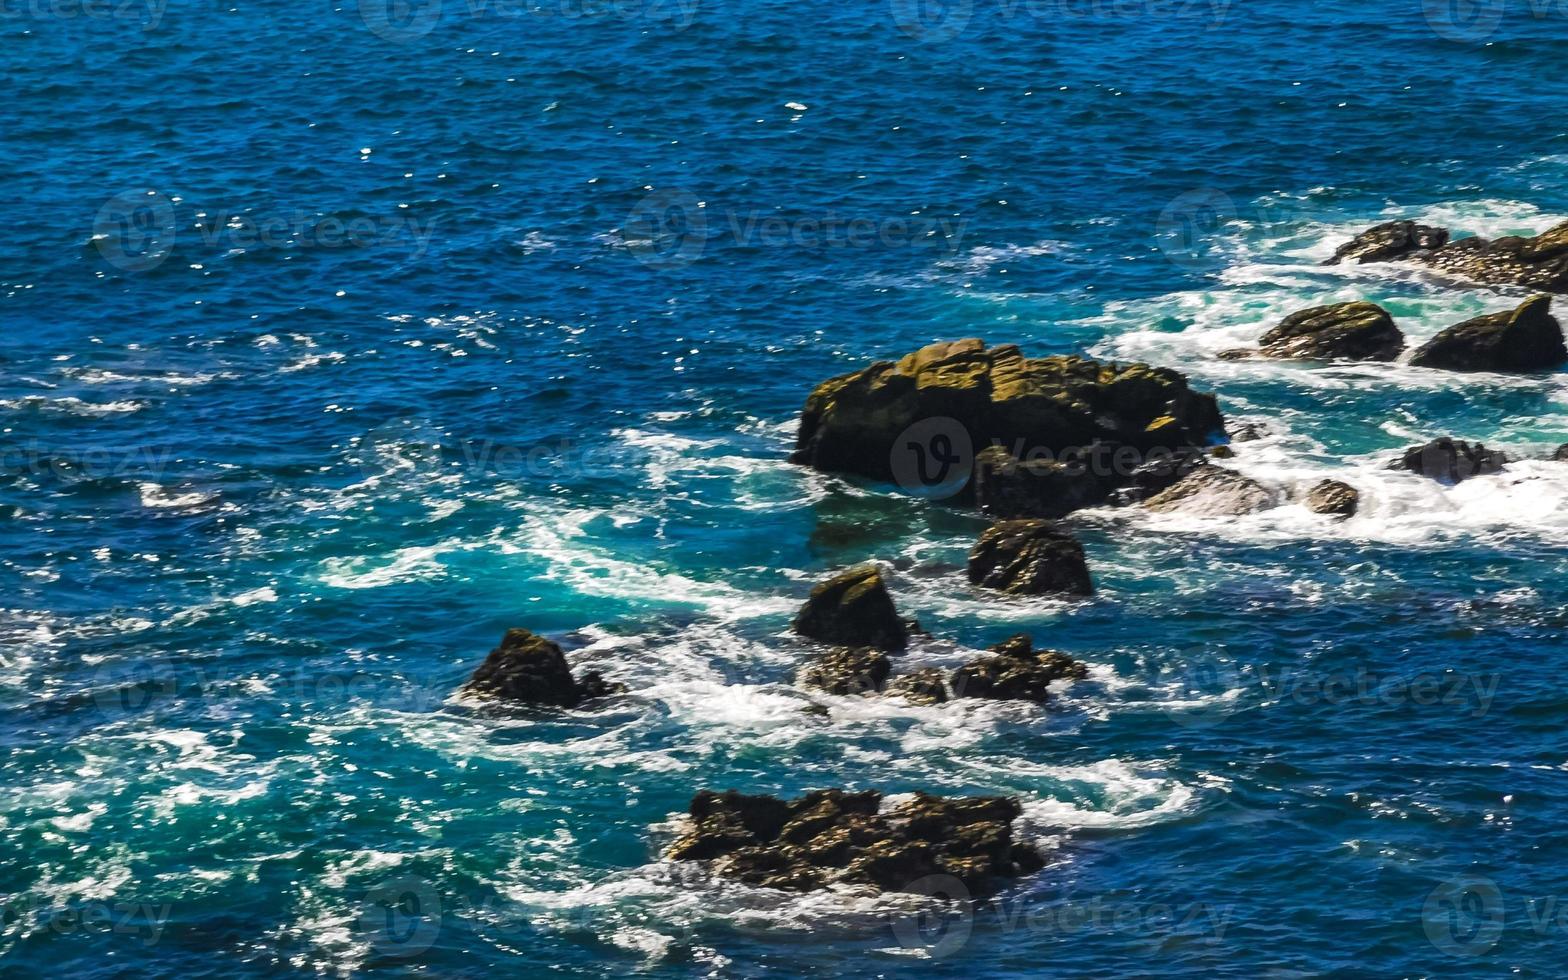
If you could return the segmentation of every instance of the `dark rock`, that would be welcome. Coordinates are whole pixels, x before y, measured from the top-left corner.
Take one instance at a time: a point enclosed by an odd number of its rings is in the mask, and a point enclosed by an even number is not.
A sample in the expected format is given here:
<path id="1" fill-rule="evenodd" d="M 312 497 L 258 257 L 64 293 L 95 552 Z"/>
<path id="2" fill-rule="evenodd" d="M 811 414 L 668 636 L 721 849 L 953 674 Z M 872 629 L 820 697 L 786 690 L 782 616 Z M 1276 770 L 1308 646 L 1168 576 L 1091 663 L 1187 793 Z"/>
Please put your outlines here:
<path id="1" fill-rule="evenodd" d="M 1308 490 L 1303 501 L 1304 505 L 1310 510 L 1316 513 L 1344 517 L 1352 516 L 1358 509 L 1360 494 L 1354 487 L 1337 480 L 1323 480 Z"/>
<path id="2" fill-rule="evenodd" d="M 838 646 L 807 666 L 801 676 L 801 683 L 838 695 L 853 695 L 877 692 L 882 690 L 891 671 L 891 665 L 887 655 L 878 650 L 867 647 L 851 648 Z"/>
<path id="3" fill-rule="evenodd" d="M 954 696 L 1012 700 L 1027 700 L 1043 704 L 1048 698 L 1048 687 L 1052 682 L 1067 679 L 1081 679 L 1087 676 L 1087 666 L 1065 654 L 1055 651 L 1035 651 L 1028 635 L 1019 634 L 990 649 L 996 655 L 977 658 L 954 672 L 952 687 Z"/>
<path id="4" fill-rule="evenodd" d="M 1480 443 L 1468 443 L 1443 436 L 1423 446 L 1407 448 L 1388 468 L 1395 470 L 1406 470 L 1447 483 L 1454 484 L 1474 476 L 1493 474 L 1502 471 L 1509 459 L 1502 452 L 1490 450 Z"/>
<path id="5" fill-rule="evenodd" d="M 1127 486 L 1113 494 L 1114 502 L 1124 505 L 1140 503 L 1177 484 L 1199 468 L 1208 464 L 1208 456 L 1202 449 L 1189 448 L 1170 452 L 1152 452 L 1148 460 L 1132 470 L 1127 479 Z"/>
<path id="6" fill-rule="evenodd" d="M 922 668 L 894 679 L 887 689 L 887 693 L 899 695 L 916 704 L 931 705 L 945 703 L 949 697 L 945 678 L 941 671 L 935 668 Z"/>
<path id="7" fill-rule="evenodd" d="M 909 429 L 918 423 L 950 422 L 957 431 L 943 434 L 946 449 L 965 439 L 973 450 L 998 444 L 1025 461 L 1044 455 L 1060 460 L 1067 450 L 1103 443 L 1148 448 L 1201 445 L 1223 434 L 1223 420 L 1213 395 L 1193 391 L 1179 372 L 1140 364 L 1116 365 L 1074 356 L 1027 358 L 1013 344 L 988 349 L 977 339 L 932 344 L 895 362 L 881 362 L 822 383 L 807 399 L 792 460 L 821 470 L 857 474 L 879 480 L 896 480 L 895 451 L 900 464 L 910 462 Z"/>
<path id="8" fill-rule="evenodd" d="M 867 646 L 885 650 L 902 650 L 907 644 L 908 624 L 900 619 L 880 572 L 874 565 L 864 564 L 850 569 L 816 586 L 794 622 L 794 629 L 803 636 L 840 646 L 857 647 Z"/>
<path id="9" fill-rule="evenodd" d="M 1230 459 L 1236 456 L 1235 452 L 1229 445 L 1221 445 L 1210 448 L 1208 452 L 1211 457 L 1217 459 Z"/>
<path id="10" fill-rule="evenodd" d="M 573 678 L 565 657 L 559 646 L 524 629 L 511 629 L 504 637 L 501 643 L 475 671 L 464 687 L 465 691 L 484 698 L 494 698 L 524 704 L 538 704 L 572 708 L 589 699 L 624 692 L 624 686 L 606 683 L 596 671 L 585 674 L 580 682 Z"/>
<path id="11" fill-rule="evenodd" d="M 1275 494 L 1256 481 L 1227 468 L 1211 465 L 1195 470 L 1176 484 L 1147 500 L 1143 506 L 1158 512 L 1177 512 L 1201 516 L 1239 516 L 1267 509 L 1277 503 Z"/>
<path id="12" fill-rule="evenodd" d="M 1515 309 L 1474 318 L 1444 330 L 1415 352 L 1411 359 L 1412 365 L 1460 371 L 1487 371 L 1516 373 L 1549 370 L 1560 366 L 1568 357 L 1560 324 L 1550 313 L 1551 297 L 1534 296 Z"/>
<path id="13" fill-rule="evenodd" d="M 1378 305 L 1368 302 L 1351 302 L 1301 310 L 1288 316 L 1261 338 L 1260 345 L 1263 353 L 1273 357 L 1328 360 L 1393 361 L 1405 347 L 1404 337 L 1389 313 Z"/>
<path id="14" fill-rule="evenodd" d="M 974 466 L 973 498 L 979 508 L 993 517 L 1062 517 L 1078 509 L 1105 504 L 1118 480 L 1095 472 L 1090 461 L 1082 458 L 1070 458 L 1062 461 L 1042 459 L 1020 462 L 1003 447 L 993 446 L 978 453 Z"/>
<path id="15" fill-rule="evenodd" d="M 1256 441 L 1265 437 L 1269 431 L 1266 425 L 1254 422 L 1243 422 L 1231 427 L 1231 443 Z"/>
<path id="16" fill-rule="evenodd" d="M 1564 444 L 1556 449 L 1552 457 L 1553 461 L 1568 461 L 1568 444 Z"/>
<path id="17" fill-rule="evenodd" d="M 1036 850 L 1013 840 L 1012 825 L 1022 810 L 1012 799 L 986 797 L 940 798 L 922 794 L 884 812 L 879 792 L 814 791 L 792 801 L 735 793 L 699 792 L 691 805 L 692 830 L 668 849 L 670 859 L 711 861 L 714 872 L 759 886 L 801 891 L 816 889 L 837 882 L 865 884 L 887 892 L 920 888 L 921 880 L 936 875 L 955 877 L 976 895 L 992 891 L 1004 879 L 1040 870 L 1044 863 Z"/>
<path id="18" fill-rule="evenodd" d="M 1216 357 L 1221 360 L 1230 361 L 1237 361 L 1254 359 L 1261 356 L 1261 351 L 1251 348 L 1226 349 L 1217 353 Z"/>
<path id="19" fill-rule="evenodd" d="M 1068 533 L 1045 521 L 1025 519 L 1000 522 L 985 531 L 969 554 L 968 575 L 970 583 L 1015 594 L 1045 594 L 1062 593 L 1086 596 L 1094 592 L 1082 545 Z"/>
<path id="20" fill-rule="evenodd" d="M 1449 240 L 1449 234 L 1446 230 L 1406 220 L 1386 222 L 1358 235 L 1350 242 L 1340 247 L 1325 264 L 1364 263 L 1388 261 L 1407 257 L 1415 253 L 1442 248 Z"/>

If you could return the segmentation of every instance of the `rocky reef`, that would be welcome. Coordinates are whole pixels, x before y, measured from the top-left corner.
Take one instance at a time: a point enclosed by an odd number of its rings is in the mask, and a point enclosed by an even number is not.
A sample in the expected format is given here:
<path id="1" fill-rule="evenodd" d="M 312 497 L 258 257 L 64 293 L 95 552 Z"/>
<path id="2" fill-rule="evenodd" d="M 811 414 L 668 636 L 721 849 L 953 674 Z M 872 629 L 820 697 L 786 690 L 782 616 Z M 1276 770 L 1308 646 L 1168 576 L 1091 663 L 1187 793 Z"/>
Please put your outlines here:
<path id="1" fill-rule="evenodd" d="M 973 697 L 1003 700 L 1024 700 L 1043 703 L 1049 698 L 1048 686 L 1053 682 L 1066 679 L 1081 679 L 1087 676 L 1087 667 L 1066 654 L 1056 651 L 1036 651 L 1030 638 L 1024 634 L 1019 634 L 991 648 L 993 655 L 978 658 L 955 670 L 951 688 L 955 697 Z"/>
<path id="2" fill-rule="evenodd" d="M 573 708 L 590 699 L 623 692 L 623 686 L 609 684 L 596 672 L 585 673 L 580 681 L 573 676 L 563 652 L 558 645 L 525 629 L 512 629 L 506 633 L 500 645 L 491 652 L 463 687 L 465 692 L 486 699 L 495 699 L 516 704 L 531 704 Z"/>
<path id="3" fill-rule="evenodd" d="M 1197 468 L 1167 489 L 1144 501 L 1144 507 L 1156 512 L 1189 514 L 1195 516 L 1239 516 L 1267 509 L 1278 504 L 1277 495 L 1262 484 L 1233 470 L 1215 465 L 1205 465 Z"/>
<path id="4" fill-rule="evenodd" d="M 1405 470 L 1432 478 L 1444 483 L 1455 484 L 1471 477 L 1501 472 L 1509 459 L 1504 453 L 1488 449 L 1480 443 L 1470 443 L 1446 437 L 1442 437 L 1422 446 L 1408 448 L 1388 467 L 1394 470 Z"/>
<path id="5" fill-rule="evenodd" d="M 1260 353 L 1268 357 L 1298 359 L 1375 361 L 1392 361 L 1404 350 L 1406 340 L 1389 313 L 1379 305 L 1362 301 L 1309 308 L 1289 315 L 1260 339 Z"/>
<path id="6" fill-rule="evenodd" d="M 891 671 L 891 661 L 884 652 L 869 647 L 837 647 L 810 662 L 801 673 L 800 683 L 837 695 L 856 695 L 882 691 Z"/>
<path id="7" fill-rule="evenodd" d="M 1407 221 L 1381 224 L 1360 234 L 1339 249 L 1329 263 L 1403 261 L 1420 264 L 1451 277 L 1481 285 L 1519 286 L 1555 293 L 1568 292 L 1568 223 L 1560 224 L 1536 236 L 1508 236 L 1490 240 L 1476 237 L 1453 240 L 1446 230 Z"/>
<path id="8" fill-rule="evenodd" d="M 794 620 L 794 630 L 804 636 L 827 643 L 849 647 L 870 647 L 883 650 L 903 650 L 908 643 L 909 624 L 900 619 L 880 571 L 875 565 L 862 564 L 847 570 L 817 585 Z"/>
<path id="9" fill-rule="evenodd" d="M 894 361 L 883 361 L 820 384 L 805 403 L 792 460 L 821 470 L 909 483 L 909 470 L 923 470 L 939 461 L 964 467 L 954 485 L 967 481 L 973 457 L 958 451 L 965 442 L 972 454 L 994 444 L 1019 460 L 1061 459 L 1073 450 L 1092 446 L 1129 447 L 1136 451 L 1201 445 L 1223 436 L 1223 421 L 1214 395 L 1193 391 L 1179 372 L 1139 364 L 1117 365 L 1074 356 L 1027 358 L 1014 344 L 988 348 L 978 338 L 931 344 Z"/>
<path id="10" fill-rule="evenodd" d="M 1082 596 L 1092 595 L 1094 590 L 1082 545 L 1069 533 L 1044 520 L 1021 519 L 1001 522 L 987 529 L 969 553 L 967 574 L 970 582 L 988 588 L 1014 594 L 1064 594 Z"/>
<path id="11" fill-rule="evenodd" d="M 1480 316 L 1445 329 L 1416 351 L 1411 358 L 1411 365 L 1469 372 L 1480 371 L 1522 373 L 1555 369 L 1568 360 L 1561 324 L 1550 315 L 1551 297 L 1538 294 L 1514 309 Z"/>
<path id="12" fill-rule="evenodd" d="M 937 797 L 924 794 L 884 809 L 884 795 L 875 791 L 851 792 L 833 789 L 810 792 L 793 800 L 730 791 L 697 793 L 688 809 L 693 828 L 668 848 L 669 859 L 709 862 L 714 873 L 754 885 L 794 891 L 819 889 L 834 883 L 865 885 L 880 891 L 918 891 L 936 875 L 956 880 L 976 895 L 988 893 L 1010 878 L 1039 870 L 1045 863 L 1036 849 L 1014 840 L 1012 824 L 1022 813 L 1020 803 L 1007 797 Z"/>

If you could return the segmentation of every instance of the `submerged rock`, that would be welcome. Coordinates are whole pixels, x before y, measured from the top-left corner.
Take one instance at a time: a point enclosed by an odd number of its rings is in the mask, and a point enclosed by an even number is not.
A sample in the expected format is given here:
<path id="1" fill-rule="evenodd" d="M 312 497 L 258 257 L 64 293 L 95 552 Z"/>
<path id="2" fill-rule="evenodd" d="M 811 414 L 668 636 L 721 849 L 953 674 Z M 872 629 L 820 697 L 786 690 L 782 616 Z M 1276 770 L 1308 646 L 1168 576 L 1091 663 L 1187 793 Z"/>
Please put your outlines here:
<path id="1" fill-rule="evenodd" d="M 1445 229 L 1419 224 L 1413 221 L 1403 220 L 1384 223 L 1358 235 L 1350 242 L 1340 247 L 1325 264 L 1366 263 L 1388 261 L 1407 257 L 1415 253 L 1439 249 L 1448 243 L 1450 235 Z"/>
<path id="2" fill-rule="evenodd" d="M 1081 459 L 1020 461 L 1003 447 L 993 446 L 981 451 L 975 459 L 973 493 L 975 502 L 985 513 L 997 517 L 1062 517 L 1076 510 L 1105 503 L 1118 481 L 1096 473 L 1089 462 Z"/>
<path id="3" fill-rule="evenodd" d="M 1340 248 L 1329 264 L 1344 261 L 1371 262 L 1404 260 L 1425 265 L 1453 277 L 1485 285 L 1514 285 L 1556 293 L 1568 292 L 1568 223 L 1561 224 L 1537 236 L 1508 236 L 1491 240 L 1475 237 L 1450 241 L 1447 231 L 1409 222 L 1392 222 L 1370 229 Z"/>
<path id="4" fill-rule="evenodd" d="M 885 892 L 918 889 L 925 879 L 938 875 L 953 877 L 977 895 L 992 891 L 1005 879 L 1037 871 L 1045 864 L 1036 849 L 1013 840 L 1012 824 L 1023 811 L 1017 801 L 1002 797 L 939 798 L 922 794 L 884 811 L 880 792 L 812 791 L 792 801 L 730 792 L 699 791 L 689 807 L 694 828 L 668 849 L 669 859 L 711 861 L 714 872 L 754 885 L 797 891 L 817 889 L 837 882 L 868 885 Z"/>
<path id="5" fill-rule="evenodd" d="M 1214 395 L 1193 391 L 1179 372 L 1140 364 L 1117 365 L 1074 356 L 1026 358 L 1014 344 L 987 349 L 978 338 L 932 344 L 894 362 L 884 361 L 822 383 L 807 399 L 792 460 L 822 470 L 910 483 L 912 473 L 946 487 L 950 468 L 959 466 L 958 482 L 968 479 L 974 452 L 995 444 L 1023 461 L 1046 457 L 1061 460 L 1070 450 L 1102 444 L 1143 450 L 1201 445 L 1223 434 L 1223 421 Z"/>
<path id="6" fill-rule="evenodd" d="M 1558 447 L 1551 458 L 1555 461 L 1568 461 L 1568 443 Z"/>
<path id="7" fill-rule="evenodd" d="M 625 687 L 606 683 L 598 672 L 586 673 L 580 681 L 574 679 L 560 646 L 525 629 L 512 629 L 506 633 L 500 645 L 490 653 L 464 686 L 464 690 L 480 697 L 501 699 L 521 704 L 538 704 L 572 708 L 590 699 L 623 692 Z"/>
<path id="8" fill-rule="evenodd" d="M 884 650 L 902 650 L 907 644 L 909 627 L 899 616 L 879 570 L 872 564 L 863 564 L 852 568 L 816 586 L 794 621 L 794 629 L 801 635 L 827 643 L 849 647 L 872 647 Z"/>
<path id="9" fill-rule="evenodd" d="M 883 689 L 891 670 L 891 662 L 885 653 L 869 647 L 838 647 L 828 652 L 807 665 L 801 675 L 801 683 L 837 695 L 851 695 L 873 693 Z"/>
<path id="10" fill-rule="evenodd" d="M 1423 446 L 1407 448 L 1388 468 L 1395 470 L 1406 470 L 1447 483 L 1454 484 L 1474 476 L 1493 474 L 1502 471 L 1509 459 L 1502 452 L 1490 450 L 1480 443 L 1468 443 L 1443 436 Z"/>
<path id="11" fill-rule="evenodd" d="M 1243 422 L 1231 427 L 1231 442 L 1236 443 L 1260 440 L 1270 433 L 1268 427 L 1262 423 L 1252 422 Z"/>
<path id="12" fill-rule="evenodd" d="M 954 671 L 952 690 L 955 697 L 973 697 L 1006 700 L 1026 700 L 1043 704 L 1048 698 L 1048 687 L 1053 682 L 1066 679 L 1081 679 L 1087 676 L 1087 666 L 1058 651 L 1036 651 L 1028 635 L 1019 634 L 990 649 L 994 655 L 978 658 Z"/>
<path id="13" fill-rule="evenodd" d="M 1549 370 L 1560 366 L 1568 357 L 1560 324 L 1550 313 L 1551 298 L 1543 295 L 1530 298 L 1514 310 L 1483 315 L 1445 329 L 1415 352 L 1411 359 L 1412 365 L 1459 371 L 1485 371 L 1518 373 Z"/>
<path id="14" fill-rule="evenodd" d="M 1061 593 L 1084 596 L 1092 595 L 1094 591 L 1082 545 L 1068 533 L 1043 520 L 1026 519 L 1001 522 L 984 531 L 969 554 L 968 575 L 970 583 L 1015 594 L 1046 594 Z"/>
<path id="15" fill-rule="evenodd" d="M 1275 494 L 1258 482 L 1232 470 L 1214 464 L 1198 468 L 1168 489 L 1148 499 L 1144 504 L 1148 509 L 1159 512 L 1176 512 L 1200 516 L 1237 516 L 1254 513 L 1274 506 L 1277 502 Z"/>
<path id="16" fill-rule="evenodd" d="M 1262 353 L 1272 357 L 1329 360 L 1393 361 L 1405 347 L 1405 339 L 1390 314 L 1380 306 L 1369 302 L 1350 302 L 1301 310 L 1288 316 L 1260 339 Z"/>
<path id="17" fill-rule="evenodd" d="M 1310 510 L 1316 513 L 1335 516 L 1346 517 L 1354 515 L 1358 509 L 1360 496 L 1357 489 L 1343 482 L 1329 479 L 1321 481 L 1308 490 L 1302 503 Z"/>
<path id="18" fill-rule="evenodd" d="M 917 704 L 931 705 L 944 703 L 950 698 L 945 678 L 941 671 L 935 668 L 921 668 L 893 680 L 887 687 L 887 693 L 901 696 L 910 701 Z"/>
<path id="19" fill-rule="evenodd" d="M 1140 503 L 1177 484 L 1199 468 L 1208 464 L 1209 456 L 1201 449 L 1189 448 L 1167 453 L 1156 453 L 1129 474 L 1126 486 L 1113 495 L 1113 501 L 1123 505 Z"/>

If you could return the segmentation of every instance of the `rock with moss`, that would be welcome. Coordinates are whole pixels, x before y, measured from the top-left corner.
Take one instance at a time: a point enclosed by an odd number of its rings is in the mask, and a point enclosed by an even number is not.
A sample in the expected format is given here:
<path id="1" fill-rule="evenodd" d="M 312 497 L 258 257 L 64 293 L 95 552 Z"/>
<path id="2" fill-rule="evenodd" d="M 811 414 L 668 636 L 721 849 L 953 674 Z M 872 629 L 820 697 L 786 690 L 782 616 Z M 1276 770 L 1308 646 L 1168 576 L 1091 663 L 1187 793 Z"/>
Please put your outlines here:
<path id="1" fill-rule="evenodd" d="M 907 645 L 911 625 L 900 618 L 879 569 L 873 564 L 863 564 L 836 575 L 815 587 L 794 621 L 794 630 L 805 637 L 844 647 L 870 647 L 882 650 L 903 650 Z"/>
<path id="2" fill-rule="evenodd" d="M 1289 315 L 1260 339 L 1261 352 L 1269 357 L 1324 360 L 1392 361 L 1404 350 L 1405 338 L 1386 309 L 1369 302 L 1349 302 L 1305 309 Z"/>
<path id="3" fill-rule="evenodd" d="M 993 446 L 980 451 L 974 463 L 973 500 L 985 514 L 1000 518 L 1052 518 L 1065 516 L 1077 510 L 1106 503 L 1122 480 L 1105 471 L 1097 471 L 1089 454 L 1071 454 L 1065 459 L 1037 459 L 1021 462 L 1004 447 Z"/>
<path id="4" fill-rule="evenodd" d="M 900 804 L 886 805 L 881 793 L 819 789 L 792 800 L 730 792 L 701 791 L 688 808 L 692 827 L 666 852 L 669 859 L 707 862 L 714 873 L 756 886 L 804 892 L 836 884 L 859 885 L 882 891 L 910 891 L 925 888 L 934 877 L 955 879 L 973 895 L 989 894 L 1012 878 L 1038 871 L 1044 863 L 1037 850 L 1014 839 L 1013 825 L 1023 810 L 1017 801 L 1002 797 L 941 798 L 920 793 Z"/>
<path id="5" fill-rule="evenodd" d="M 927 667 L 919 669 L 893 679 L 886 689 L 888 694 L 900 696 L 916 704 L 932 705 L 945 703 L 949 698 L 947 683 L 942 671 L 936 668 Z"/>
<path id="6" fill-rule="evenodd" d="M 1529 299 L 1515 309 L 1479 316 L 1444 330 L 1412 354 L 1411 365 L 1465 372 L 1483 371 L 1509 373 L 1522 373 L 1553 370 L 1568 360 L 1561 324 L 1550 314 L 1551 298 L 1543 294 Z"/>
<path id="7" fill-rule="evenodd" d="M 923 465 L 930 447 L 920 442 L 918 424 L 950 427 L 941 434 L 944 459 L 970 465 L 957 444 L 966 442 L 972 451 L 1002 445 L 1018 460 L 1061 459 L 1075 449 L 1101 444 L 1142 449 L 1204 445 L 1223 436 L 1223 418 L 1213 395 L 1194 391 L 1179 372 L 1140 364 L 1120 365 L 1074 356 L 1028 358 L 1014 345 L 987 348 L 978 338 L 932 344 L 895 361 L 883 361 L 822 383 L 806 400 L 792 460 L 818 469 L 889 481 L 900 479 L 901 467 Z"/>
<path id="8" fill-rule="evenodd" d="M 1048 701 L 1050 685 L 1058 681 L 1080 679 L 1087 677 L 1087 666 L 1058 651 L 1036 651 L 1028 635 L 1019 634 L 991 648 L 991 655 L 978 658 L 955 670 L 952 681 L 952 692 L 955 697 L 971 697 L 1004 700 L 1024 700 L 1042 703 Z"/>
<path id="9" fill-rule="evenodd" d="M 836 647 L 812 661 L 801 672 L 800 683 L 837 695 L 856 695 L 874 693 L 882 690 L 891 671 L 891 663 L 887 655 L 881 651 L 870 647 Z"/>
<path id="10" fill-rule="evenodd" d="M 624 686 L 607 683 L 597 672 L 586 673 L 580 680 L 574 678 L 564 654 L 558 645 L 525 629 L 512 629 L 506 633 L 500 645 L 490 653 L 464 686 L 464 692 L 482 699 L 495 700 L 521 705 L 526 704 L 574 708 L 589 700 L 623 692 Z"/>
<path id="11" fill-rule="evenodd" d="M 1316 484 L 1307 491 L 1303 499 L 1304 506 L 1315 513 L 1343 518 L 1353 516 L 1359 507 L 1360 494 L 1357 489 L 1341 481 L 1327 479 Z"/>
<path id="12" fill-rule="evenodd" d="M 1516 286 L 1553 293 L 1568 292 L 1568 221 L 1535 236 L 1507 236 L 1494 239 L 1475 237 L 1452 240 L 1444 230 L 1397 221 L 1365 231 L 1339 250 L 1334 261 L 1404 261 L 1424 266 L 1460 281 L 1486 286 Z M 1398 226 L 1404 223 L 1416 230 L 1402 237 Z"/>
<path id="13" fill-rule="evenodd" d="M 1476 476 L 1489 475 L 1502 472 L 1509 459 L 1504 453 L 1489 449 L 1480 443 L 1470 443 L 1443 436 L 1424 445 L 1407 448 L 1389 465 L 1389 469 L 1409 471 L 1451 485 Z"/>
<path id="14" fill-rule="evenodd" d="M 968 578 L 971 583 L 1015 595 L 1061 594 L 1079 596 L 1092 595 L 1094 590 L 1083 547 L 1070 533 L 1045 520 L 1021 519 L 997 523 L 983 532 L 968 556 Z"/>
<path id="15" fill-rule="evenodd" d="M 1197 469 L 1169 488 L 1145 501 L 1144 506 L 1150 510 L 1165 513 L 1179 513 L 1206 517 L 1246 515 L 1271 508 L 1279 502 L 1277 495 L 1262 484 L 1233 470 L 1215 465 L 1208 465 Z"/>

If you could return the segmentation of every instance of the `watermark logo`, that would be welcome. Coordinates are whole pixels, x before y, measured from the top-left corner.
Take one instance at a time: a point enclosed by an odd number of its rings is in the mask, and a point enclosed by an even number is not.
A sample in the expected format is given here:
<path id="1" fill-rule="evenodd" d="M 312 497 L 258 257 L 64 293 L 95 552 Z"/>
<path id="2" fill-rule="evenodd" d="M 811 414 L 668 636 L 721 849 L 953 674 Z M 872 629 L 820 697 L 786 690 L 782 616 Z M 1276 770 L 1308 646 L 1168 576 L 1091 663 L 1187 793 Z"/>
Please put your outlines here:
<path id="1" fill-rule="evenodd" d="M 1233 200 L 1222 191 L 1212 188 L 1200 188 L 1180 194 L 1164 208 L 1157 219 L 1155 233 L 1160 249 L 1173 264 L 1189 271 L 1207 271 L 1216 267 L 1221 258 L 1209 246 L 1220 229 L 1237 218 L 1237 209 Z"/>
<path id="2" fill-rule="evenodd" d="M 667 269 L 688 265 L 700 257 L 705 249 L 707 240 L 707 220 L 703 204 L 690 192 L 679 189 L 664 189 L 647 194 L 634 208 L 626 221 L 626 241 L 633 254 L 644 264 L 657 269 Z"/>
<path id="3" fill-rule="evenodd" d="M 177 228 L 177 219 L 173 203 L 165 196 L 154 191 L 127 191 L 113 197 L 98 210 L 94 220 L 91 241 L 102 257 L 116 268 L 130 272 L 145 272 L 156 268 L 164 262 L 173 251 Z"/>
<path id="4" fill-rule="evenodd" d="M 1494 881 L 1483 877 L 1463 877 L 1440 883 L 1428 896 L 1422 908 L 1422 925 L 1427 938 L 1440 951 L 1450 955 L 1470 957 L 1482 955 L 1496 946 L 1502 935 L 1507 921 L 1502 893 Z"/>
<path id="5" fill-rule="evenodd" d="M 948 41 L 958 36 L 967 26 L 973 14 L 973 0 L 890 0 L 894 22 L 902 33 L 918 41 L 927 43 Z"/>
<path id="6" fill-rule="evenodd" d="M 360 18 L 373 33 L 385 40 L 399 44 L 412 42 L 430 34 L 441 20 L 443 7 L 442 0 L 359 0 L 358 6 Z"/>
<path id="7" fill-rule="evenodd" d="M 942 959 L 952 955 L 967 945 L 973 930 L 974 917 L 970 891 L 958 878 L 948 875 L 933 875 L 913 881 L 905 891 L 929 900 L 921 903 L 919 909 L 894 918 L 891 923 L 893 933 L 903 948 L 922 951 L 929 959 Z"/>
<path id="8" fill-rule="evenodd" d="M 358 932 L 380 955 L 393 958 L 404 958 L 418 955 L 428 950 L 435 942 L 440 932 L 442 921 L 442 903 L 439 895 L 430 883 L 410 874 L 378 884 L 367 893 L 363 909 L 357 921 Z"/>
<path id="9" fill-rule="evenodd" d="M 160 26 L 167 9 L 167 0 L 0 0 L 0 22 L 11 20 L 30 20 L 34 21 L 55 20 L 69 21 L 80 20 L 112 21 L 120 23 L 136 23 L 144 33 L 150 33 Z"/>
<path id="10" fill-rule="evenodd" d="M 916 422 L 903 431 L 894 442 L 888 462 L 895 482 L 908 493 L 930 499 L 947 499 L 960 493 L 971 479 L 974 459 L 973 443 L 969 432 L 961 422 L 952 417 L 933 417 Z"/>
<path id="11" fill-rule="evenodd" d="M 1202 648 L 1191 648 L 1182 652 L 1180 662 L 1162 672 L 1161 678 L 1170 698 L 1162 703 L 1163 710 L 1176 724 L 1189 729 L 1206 729 L 1219 725 L 1242 707 L 1239 695 L 1245 681 L 1235 664 L 1221 659 Z"/>
<path id="12" fill-rule="evenodd" d="M 1508 0 L 1423 0 L 1423 14 L 1432 31 L 1443 39 L 1463 43 L 1480 43 L 1492 36 L 1501 24 Z"/>

